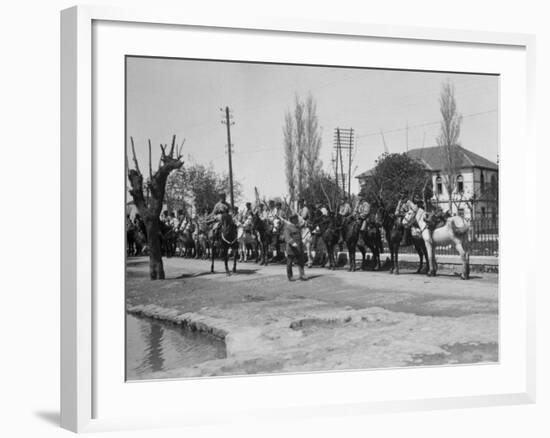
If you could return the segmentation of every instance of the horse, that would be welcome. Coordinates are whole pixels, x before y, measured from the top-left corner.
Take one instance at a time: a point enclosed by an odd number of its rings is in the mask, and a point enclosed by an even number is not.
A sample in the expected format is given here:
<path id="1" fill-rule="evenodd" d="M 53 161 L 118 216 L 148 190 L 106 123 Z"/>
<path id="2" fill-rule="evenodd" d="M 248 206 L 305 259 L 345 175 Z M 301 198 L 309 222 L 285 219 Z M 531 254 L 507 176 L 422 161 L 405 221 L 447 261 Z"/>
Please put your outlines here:
<path id="1" fill-rule="evenodd" d="M 209 252 L 210 248 L 208 234 L 208 228 L 205 222 L 197 222 L 197 225 L 193 234 L 193 237 L 195 249 L 195 259 L 204 258 L 209 258 Z"/>
<path id="2" fill-rule="evenodd" d="M 321 237 L 325 245 L 328 255 L 329 265 L 329 269 L 334 270 L 336 267 L 336 259 L 335 254 L 337 253 L 336 249 L 339 243 L 341 230 L 341 226 L 338 215 L 331 212 L 329 215 L 320 219 L 319 224 L 321 232 Z"/>
<path id="3" fill-rule="evenodd" d="M 139 227 L 132 225 L 132 227 L 128 228 L 126 233 L 127 241 L 127 256 L 140 256 L 147 244 L 145 235 Z"/>
<path id="4" fill-rule="evenodd" d="M 229 250 L 231 248 L 234 258 L 232 272 L 236 274 L 236 267 L 238 255 L 238 250 L 239 246 L 238 241 L 238 232 L 237 227 L 233 220 L 232 216 L 228 213 L 222 213 L 221 218 L 220 225 L 216 233 L 213 234 L 212 247 L 214 247 L 215 240 L 218 243 L 224 263 L 226 274 L 230 275 L 228 264 Z M 211 273 L 214 273 L 214 268 L 215 252 L 212 250 L 211 261 Z"/>
<path id="5" fill-rule="evenodd" d="M 174 228 L 168 224 L 161 221 L 160 228 L 160 236 L 162 252 L 168 257 L 172 257 L 176 253 L 177 239 L 177 234 Z"/>
<path id="6" fill-rule="evenodd" d="M 365 246 L 361 242 L 360 238 L 361 230 L 361 221 L 355 218 L 350 218 L 342 223 L 341 232 L 343 241 L 345 241 L 348 252 L 349 266 L 348 271 L 352 272 L 356 270 L 356 248 L 360 250 L 362 257 L 361 269 L 365 263 Z"/>
<path id="7" fill-rule="evenodd" d="M 268 255 L 271 242 L 273 238 L 272 235 L 272 226 L 270 222 L 266 220 L 261 219 L 257 212 L 252 215 L 252 226 L 253 232 L 256 236 L 261 252 L 261 257 L 259 257 L 257 261 L 261 259 L 260 265 L 267 265 L 269 261 Z"/>
<path id="8" fill-rule="evenodd" d="M 282 222 L 279 218 L 274 218 L 272 225 L 271 234 L 272 238 L 271 245 L 275 251 L 275 255 L 271 259 L 272 262 L 283 261 L 285 257 L 284 254 L 281 250 L 281 245 L 283 242 L 281 238 Z"/>
<path id="9" fill-rule="evenodd" d="M 314 257 L 312 249 L 313 243 L 313 236 L 312 231 L 309 225 L 305 224 L 301 229 L 301 237 L 303 245 L 305 249 L 305 253 L 307 256 L 307 265 L 310 269 L 313 263 Z"/>
<path id="10" fill-rule="evenodd" d="M 259 260 L 258 245 L 258 240 L 256 236 L 252 231 L 252 217 L 248 216 L 245 220 L 243 224 L 238 226 L 238 235 L 240 258 L 241 262 L 248 262 L 249 252 L 252 256 L 256 255 L 256 264 Z"/>
<path id="11" fill-rule="evenodd" d="M 180 257 L 193 257 L 196 253 L 196 248 L 195 241 L 193 237 L 194 225 L 191 224 L 181 231 L 177 233 L 177 246 L 178 252 Z"/>
<path id="12" fill-rule="evenodd" d="M 373 270 L 380 270 L 381 266 L 381 262 L 380 257 L 383 250 L 382 238 L 380 228 L 381 221 L 376 221 L 376 217 L 373 221 L 370 217 L 367 220 L 365 230 L 360 230 L 360 236 L 363 241 L 365 246 L 372 252 L 373 258 Z"/>
<path id="13" fill-rule="evenodd" d="M 463 267 L 461 277 L 464 280 L 469 279 L 469 258 L 467 234 L 470 226 L 462 217 L 457 216 L 453 216 L 446 219 L 442 226 L 438 227 L 431 231 L 426 222 L 426 212 L 421 208 L 416 207 L 409 200 L 409 210 L 403 219 L 403 224 L 408 225 L 417 224 L 420 229 L 420 234 L 425 244 L 430 268 L 428 271 L 428 276 L 435 276 L 437 269 L 435 254 L 435 247 L 438 246 L 452 244 L 460 255 Z"/>
<path id="14" fill-rule="evenodd" d="M 397 215 L 392 211 L 387 211 L 384 207 L 380 207 L 377 212 L 377 221 L 381 221 L 390 252 L 391 262 L 391 269 L 389 273 L 399 275 L 399 250 L 403 237 L 404 231 L 404 227 L 401 216 Z M 426 273 L 429 269 L 429 265 L 428 256 L 425 243 L 421 237 L 412 235 L 410 239 L 407 241 L 405 246 L 413 245 L 419 257 L 419 266 L 416 272 L 423 273 L 423 262 L 426 261 L 425 269 Z"/>

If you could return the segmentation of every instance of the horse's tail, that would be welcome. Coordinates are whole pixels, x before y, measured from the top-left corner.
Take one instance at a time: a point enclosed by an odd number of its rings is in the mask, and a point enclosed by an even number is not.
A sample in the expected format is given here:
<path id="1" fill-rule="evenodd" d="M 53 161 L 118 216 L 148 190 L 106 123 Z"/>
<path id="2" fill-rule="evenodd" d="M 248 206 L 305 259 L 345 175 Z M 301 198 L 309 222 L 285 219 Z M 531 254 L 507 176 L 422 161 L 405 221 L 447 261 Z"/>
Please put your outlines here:
<path id="1" fill-rule="evenodd" d="M 467 233 L 470 227 L 470 224 L 463 219 L 455 216 L 451 220 L 451 226 L 454 234 L 461 236 Z"/>

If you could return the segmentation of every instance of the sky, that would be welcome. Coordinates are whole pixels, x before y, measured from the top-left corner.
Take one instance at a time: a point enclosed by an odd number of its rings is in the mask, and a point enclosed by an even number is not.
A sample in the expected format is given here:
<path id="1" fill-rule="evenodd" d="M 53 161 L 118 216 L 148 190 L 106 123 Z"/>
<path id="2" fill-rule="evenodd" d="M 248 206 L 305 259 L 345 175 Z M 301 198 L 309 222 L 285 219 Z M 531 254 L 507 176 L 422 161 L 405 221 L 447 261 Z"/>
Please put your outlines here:
<path id="1" fill-rule="evenodd" d="M 372 168 L 375 161 L 384 151 L 383 136 L 390 152 L 398 153 L 415 148 L 434 146 L 440 129 L 439 96 L 442 83 L 449 79 L 454 86 L 458 111 L 463 115 L 460 140 L 462 146 L 495 162 L 498 154 L 498 77 L 486 75 L 383 70 L 377 69 L 228 62 L 218 61 L 128 57 L 126 85 L 127 145 L 133 136 L 141 169 L 147 166 L 147 139 L 151 140 L 153 147 L 153 163 L 158 163 L 160 152 L 159 143 L 170 143 L 174 133 L 178 144 L 185 138 L 183 150 L 186 164 L 194 162 L 213 166 L 219 173 L 228 171 L 226 126 L 222 124 L 222 108 L 230 107 L 234 123 L 231 127 L 234 178 L 240 181 L 244 190 L 243 202 L 254 199 L 254 186 L 258 187 L 261 197 L 281 196 L 287 193 L 284 162 L 283 129 L 285 112 L 293 107 L 296 94 L 304 99 L 310 92 L 316 101 L 319 124 L 322 130 L 321 158 L 325 169 L 330 169 L 335 128 L 353 128 L 356 136 L 352 177 Z M 358 192 L 358 184 L 354 178 L 352 192 Z"/>

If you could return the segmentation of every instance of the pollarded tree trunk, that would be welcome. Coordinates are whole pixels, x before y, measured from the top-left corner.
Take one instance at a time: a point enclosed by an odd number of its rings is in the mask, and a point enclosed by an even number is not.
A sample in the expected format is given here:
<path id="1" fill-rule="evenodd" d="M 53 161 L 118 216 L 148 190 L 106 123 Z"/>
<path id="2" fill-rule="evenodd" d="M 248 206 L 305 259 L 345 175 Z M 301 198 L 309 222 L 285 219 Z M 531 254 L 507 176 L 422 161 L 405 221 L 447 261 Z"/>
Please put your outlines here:
<path id="1" fill-rule="evenodd" d="M 148 244 L 150 251 L 149 257 L 150 257 L 149 263 L 150 269 L 150 279 L 154 280 L 158 279 L 161 280 L 165 279 L 162 257 L 162 243 L 160 223 L 160 218 L 152 216 L 146 221 L 146 225 L 148 240 Z"/>
<path id="2" fill-rule="evenodd" d="M 174 134 L 172 140 L 172 144 L 169 153 L 166 153 L 167 145 L 161 145 L 161 158 L 158 170 L 153 174 L 151 162 L 151 142 L 148 143 L 149 151 L 149 179 L 147 185 L 150 196 L 145 198 L 143 190 L 143 176 L 139 168 L 132 137 L 131 142 L 135 170 L 128 167 L 128 177 L 131 187 L 129 192 L 132 197 L 140 215 L 143 217 L 146 226 L 150 255 L 150 278 L 153 280 L 165 278 L 162 259 L 162 242 L 160 216 L 164 198 L 167 178 L 172 171 L 180 169 L 183 165 L 181 153 L 183 145 L 176 147 Z"/>

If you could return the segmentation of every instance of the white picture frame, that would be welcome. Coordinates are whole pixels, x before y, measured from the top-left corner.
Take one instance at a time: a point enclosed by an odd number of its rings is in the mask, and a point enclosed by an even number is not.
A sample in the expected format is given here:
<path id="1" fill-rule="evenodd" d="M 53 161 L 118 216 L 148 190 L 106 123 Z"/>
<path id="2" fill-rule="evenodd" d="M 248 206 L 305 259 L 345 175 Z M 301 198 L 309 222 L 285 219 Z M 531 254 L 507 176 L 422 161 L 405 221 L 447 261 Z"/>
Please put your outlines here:
<path id="1" fill-rule="evenodd" d="M 253 39 L 263 32 L 300 37 L 323 35 L 359 40 L 363 38 L 384 40 L 390 44 L 452 44 L 467 49 L 482 46 L 492 49 L 520 52 L 525 63 L 518 67 L 526 81 L 521 98 L 525 107 L 525 129 L 521 131 L 523 150 L 532 152 L 536 149 L 533 135 L 535 39 L 530 35 L 375 25 L 362 23 L 315 22 L 302 19 L 283 19 L 248 17 L 228 20 L 217 15 L 198 16 L 189 11 L 133 10 L 91 6 L 79 6 L 62 11 L 61 20 L 61 319 L 61 426 L 74 432 L 198 424 L 226 421 L 237 418 L 272 416 L 293 418 L 320 415 L 362 414 L 366 413 L 530 403 L 535 401 L 535 343 L 534 274 L 528 265 L 522 266 L 525 278 L 521 277 L 521 311 L 525 311 L 520 330 L 518 345 L 522 345 L 520 374 L 514 390 L 503 389 L 481 394 L 465 393 L 461 395 L 441 393 L 437 396 L 419 398 L 412 395 L 393 395 L 388 399 L 372 399 L 335 394 L 333 399 L 320 399 L 315 403 L 305 400 L 298 406 L 287 405 L 275 396 L 271 403 L 263 405 L 257 399 L 258 410 L 247 410 L 244 400 L 240 411 L 224 411 L 220 408 L 208 412 L 200 406 L 204 401 L 197 399 L 197 411 L 191 416 L 176 408 L 169 412 L 161 406 L 149 416 L 130 416 L 121 410 L 119 415 L 98 415 L 102 408 L 98 396 L 98 372 L 105 365 L 98 362 L 98 334 L 95 320 L 98 304 L 95 295 L 99 284 L 97 250 L 98 193 L 94 185 L 101 165 L 94 153 L 94 124 L 97 118 L 94 86 L 98 72 L 94 63 L 98 48 L 94 23 L 131 23 L 133 27 L 154 25 L 158 29 L 179 26 L 204 32 L 235 29 Z M 525 182 L 516 189 L 527 201 L 535 196 L 535 174 L 527 170 L 533 166 L 534 154 L 525 154 L 523 166 L 518 172 Z M 192 381 L 193 390 L 208 385 L 208 391 L 227 390 L 229 380 L 233 389 L 241 385 L 240 378 Z M 156 393 L 180 382 L 149 382 L 133 385 L 132 395 L 140 392 L 140 384 Z M 277 381 L 288 386 L 311 378 L 307 375 L 296 375 Z M 246 377 L 247 381 L 259 386 L 266 377 Z M 416 373 L 428 376 L 439 372 L 433 369 L 425 369 Z M 348 382 L 361 375 L 348 373 Z M 502 245 L 506 252 L 514 245 Z M 535 216 L 535 208 L 525 214 Z M 328 373 L 330 379 L 341 373 Z M 369 372 L 391 373 L 395 370 Z M 124 315 L 120 305 L 120 319 Z"/>

